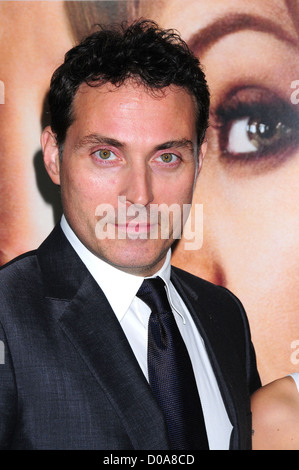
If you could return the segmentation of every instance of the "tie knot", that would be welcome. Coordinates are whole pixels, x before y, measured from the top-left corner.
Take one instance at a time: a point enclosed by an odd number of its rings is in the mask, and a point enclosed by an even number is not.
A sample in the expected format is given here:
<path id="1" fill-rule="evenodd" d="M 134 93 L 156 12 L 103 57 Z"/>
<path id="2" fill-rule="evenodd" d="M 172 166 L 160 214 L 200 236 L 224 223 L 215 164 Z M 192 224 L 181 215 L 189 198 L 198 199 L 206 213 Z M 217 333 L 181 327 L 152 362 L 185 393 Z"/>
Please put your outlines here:
<path id="1" fill-rule="evenodd" d="M 160 313 L 172 311 L 169 304 L 165 287 L 164 281 L 159 277 L 155 278 L 145 279 L 142 284 L 136 295 L 148 305 L 152 312 Z"/>

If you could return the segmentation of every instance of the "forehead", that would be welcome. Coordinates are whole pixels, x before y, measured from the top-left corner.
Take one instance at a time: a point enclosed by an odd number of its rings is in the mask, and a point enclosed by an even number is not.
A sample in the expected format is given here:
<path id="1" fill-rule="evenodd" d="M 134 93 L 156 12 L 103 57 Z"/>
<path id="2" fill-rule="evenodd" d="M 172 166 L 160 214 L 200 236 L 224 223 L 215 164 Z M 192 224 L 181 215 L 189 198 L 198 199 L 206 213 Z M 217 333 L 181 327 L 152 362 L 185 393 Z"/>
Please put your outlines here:
<path id="1" fill-rule="evenodd" d="M 118 103 L 121 108 L 128 101 L 136 104 L 140 103 L 152 104 L 152 106 L 184 106 L 184 102 L 192 101 L 194 105 L 194 111 L 196 106 L 196 100 L 185 88 L 173 85 L 163 88 L 150 88 L 143 84 L 133 79 L 129 79 L 120 85 L 114 85 L 110 82 L 102 84 L 90 85 L 85 83 L 81 84 L 76 93 L 74 98 L 73 105 L 73 109 L 86 105 L 96 104 L 99 100 L 103 104 L 110 103 Z"/>
<path id="2" fill-rule="evenodd" d="M 72 127 L 88 129 L 90 131 L 98 127 L 111 133 L 124 135 L 130 133 L 136 137 L 140 131 L 144 139 L 146 132 L 157 134 L 169 133 L 186 133 L 188 138 L 195 132 L 196 112 L 196 101 L 184 88 L 172 86 L 159 90 L 148 90 L 145 86 L 129 80 L 120 86 L 116 86 L 109 83 L 96 87 L 82 84 L 76 93 L 73 104 L 73 122 Z M 177 138 L 174 134 L 171 138 Z"/>

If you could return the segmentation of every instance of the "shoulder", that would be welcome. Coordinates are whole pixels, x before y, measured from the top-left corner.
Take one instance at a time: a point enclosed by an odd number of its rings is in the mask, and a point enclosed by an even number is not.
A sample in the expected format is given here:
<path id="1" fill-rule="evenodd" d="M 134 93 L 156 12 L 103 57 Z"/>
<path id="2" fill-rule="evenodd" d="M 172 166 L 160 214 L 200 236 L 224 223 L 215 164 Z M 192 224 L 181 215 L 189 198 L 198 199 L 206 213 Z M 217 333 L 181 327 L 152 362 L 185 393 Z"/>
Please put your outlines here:
<path id="1" fill-rule="evenodd" d="M 53 264 L 54 257 L 61 258 L 60 239 L 63 239 L 62 232 L 58 225 L 56 226 L 50 234 L 36 250 L 29 251 L 15 258 L 0 268 L 0 284 L 1 294 L 6 294 L 9 290 L 15 294 L 16 294 L 17 290 L 25 288 L 31 293 L 30 285 L 33 289 L 38 287 L 38 283 L 42 278 L 42 273 L 49 270 Z"/>
<path id="2" fill-rule="evenodd" d="M 10 262 L 0 268 L 0 287 L 1 303 L 0 316 L 9 319 L 16 308 L 19 305 L 20 310 L 26 308 L 27 303 L 31 296 L 38 295 L 39 287 L 41 283 L 40 269 L 35 251 L 31 251 L 14 259 Z"/>
<path id="3" fill-rule="evenodd" d="M 208 281 L 198 277 L 181 269 L 172 266 L 172 277 L 174 281 L 178 280 L 186 290 L 197 295 L 202 305 L 207 307 L 211 311 L 221 308 L 221 312 L 225 311 L 225 313 L 239 316 L 244 317 L 246 322 L 246 317 L 243 306 L 239 299 L 230 291 L 226 288 L 222 286 L 216 285 Z"/>
<path id="4" fill-rule="evenodd" d="M 262 387 L 253 394 L 251 402 L 253 421 L 253 449 L 256 450 L 278 450 L 299 449 L 299 394 L 293 378 L 288 376 L 283 378 L 276 380 Z"/>
<path id="5" fill-rule="evenodd" d="M 176 278 L 185 283 L 191 287 L 197 290 L 197 289 L 204 290 L 208 293 L 214 294 L 223 295 L 224 291 L 228 291 L 220 286 L 214 284 L 204 279 L 190 273 L 174 266 L 172 266 L 172 277 L 176 279 Z"/>
<path id="6" fill-rule="evenodd" d="M 37 259 L 36 250 L 34 250 L 23 254 L 15 258 L 6 264 L 0 267 L 0 277 L 1 285 L 7 281 L 8 283 L 10 279 L 14 279 L 16 278 L 20 280 L 26 281 L 28 279 L 28 275 L 31 271 L 32 274 L 36 273 Z M 21 275 L 26 273 L 26 276 L 22 277 Z"/>
<path id="7" fill-rule="evenodd" d="M 213 322 L 215 328 L 217 327 L 230 335 L 231 339 L 236 342 L 236 346 L 243 349 L 243 340 L 247 337 L 248 342 L 250 339 L 250 330 L 246 313 L 240 300 L 229 290 L 221 286 L 213 284 L 203 279 L 177 268 L 173 268 L 173 282 L 177 282 L 176 287 L 180 286 L 186 297 L 197 304 L 202 318 L 204 316 Z"/>

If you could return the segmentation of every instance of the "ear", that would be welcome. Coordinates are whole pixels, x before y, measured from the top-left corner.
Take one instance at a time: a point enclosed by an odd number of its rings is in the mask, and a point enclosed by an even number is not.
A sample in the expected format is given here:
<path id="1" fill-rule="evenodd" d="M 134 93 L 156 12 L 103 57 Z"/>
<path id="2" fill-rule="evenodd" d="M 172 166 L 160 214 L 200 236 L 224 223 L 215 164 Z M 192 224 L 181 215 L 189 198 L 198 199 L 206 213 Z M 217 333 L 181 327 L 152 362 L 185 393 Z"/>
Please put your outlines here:
<path id="1" fill-rule="evenodd" d="M 45 167 L 51 179 L 55 184 L 60 185 L 60 169 L 59 150 L 55 135 L 49 126 L 43 130 L 41 137 L 41 144 L 43 152 L 44 162 Z"/>
<path id="2" fill-rule="evenodd" d="M 207 149 L 207 138 L 202 144 L 199 150 L 198 161 L 197 176 L 197 178 L 201 170 L 203 162 Z"/>

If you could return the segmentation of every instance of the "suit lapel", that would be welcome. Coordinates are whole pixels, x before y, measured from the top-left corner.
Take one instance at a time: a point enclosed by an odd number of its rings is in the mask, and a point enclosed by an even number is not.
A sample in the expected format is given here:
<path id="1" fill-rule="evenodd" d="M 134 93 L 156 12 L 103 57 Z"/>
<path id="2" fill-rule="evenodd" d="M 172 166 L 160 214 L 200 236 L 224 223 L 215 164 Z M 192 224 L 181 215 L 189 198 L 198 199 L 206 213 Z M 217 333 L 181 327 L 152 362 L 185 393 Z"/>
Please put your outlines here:
<path id="1" fill-rule="evenodd" d="M 56 228 L 53 233 L 41 247 L 38 251 L 39 260 L 44 277 L 45 293 L 52 305 L 53 314 L 55 314 L 59 324 L 113 405 L 117 414 L 122 420 L 135 449 L 168 449 L 166 429 L 162 415 L 154 399 L 149 386 L 139 366 L 123 331 L 105 296 L 65 238 L 60 228 Z"/>
<path id="2" fill-rule="evenodd" d="M 218 384 L 228 415 L 233 426 L 232 438 L 231 443 L 233 447 L 238 446 L 239 436 L 238 401 L 235 391 L 239 389 L 235 375 L 230 373 L 231 369 L 227 361 L 231 361 L 232 353 L 228 353 L 227 346 L 223 341 L 222 330 L 218 326 L 213 313 L 213 307 L 206 304 L 204 294 L 200 299 L 195 289 L 192 288 L 189 283 L 184 282 L 181 277 L 176 274 L 176 270 L 172 270 L 172 282 L 185 303 L 204 341 L 209 358 L 217 380 Z"/>

